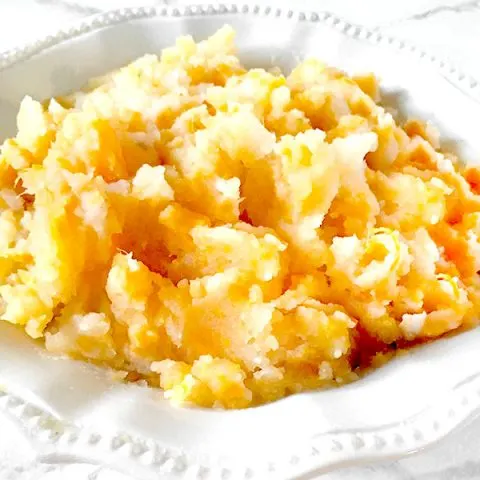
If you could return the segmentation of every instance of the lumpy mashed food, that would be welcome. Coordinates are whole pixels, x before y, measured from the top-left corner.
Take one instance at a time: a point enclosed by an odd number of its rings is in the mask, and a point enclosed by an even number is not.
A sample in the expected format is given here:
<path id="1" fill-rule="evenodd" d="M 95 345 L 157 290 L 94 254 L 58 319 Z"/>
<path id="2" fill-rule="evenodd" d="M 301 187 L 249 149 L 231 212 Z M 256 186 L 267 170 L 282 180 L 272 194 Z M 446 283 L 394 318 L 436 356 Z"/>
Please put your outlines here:
<path id="1" fill-rule="evenodd" d="M 2 319 L 24 328 L 29 336 L 43 339 L 47 350 L 114 368 L 127 382 L 143 380 L 162 389 L 171 401 L 211 407 L 240 408 L 272 401 L 292 393 L 349 382 L 364 368 L 381 363 L 393 351 L 476 323 L 480 304 L 480 240 L 480 169 L 463 167 L 453 155 L 440 152 L 437 132 L 430 124 L 412 120 L 401 126 L 380 104 L 378 84 L 372 75 L 351 77 L 314 59 L 305 60 L 286 77 L 277 70 L 245 69 L 235 55 L 233 30 L 226 27 L 199 44 L 185 36 L 158 57 L 150 54 L 111 74 L 92 81 L 84 91 L 42 104 L 25 97 L 18 115 L 18 135 L 4 142 L 0 159 L 0 288 Z"/>

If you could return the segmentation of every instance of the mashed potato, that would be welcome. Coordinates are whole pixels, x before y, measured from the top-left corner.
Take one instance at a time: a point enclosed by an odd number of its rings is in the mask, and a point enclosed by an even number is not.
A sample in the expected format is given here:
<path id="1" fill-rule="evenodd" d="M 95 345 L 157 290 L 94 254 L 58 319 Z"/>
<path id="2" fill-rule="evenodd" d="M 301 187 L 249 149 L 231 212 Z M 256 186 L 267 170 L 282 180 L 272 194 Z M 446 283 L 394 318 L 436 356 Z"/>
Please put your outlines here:
<path id="1" fill-rule="evenodd" d="M 288 76 L 259 69 L 246 70 L 235 55 L 232 30 L 226 27 L 199 44 L 185 36 L 158 56 L 146 55 L 125 68 L 93 81 L 83 92 L 42 104 L 28 97 L 21 103 L 16 137 L 4 141 L 0 158 L 0 290 L 2 319 L 22 327 L 32 338 L 43 338 L 47 350 L 118 369 L 127 380 L 143 380 L 160 387 L 171 401 L 211 407 L 240 408 L 271 401 L 296 392 L 345 383 L 395 350 L 476 323 L 480 307 L 480 169 L 462 167 L 453 156 L 440 152 L 438 134 L 432 126 L 413 119 L 401 127 L 379 103 L 378 85 L 372 74 L 353 78 L 314 59 L 303 61 Z"/>

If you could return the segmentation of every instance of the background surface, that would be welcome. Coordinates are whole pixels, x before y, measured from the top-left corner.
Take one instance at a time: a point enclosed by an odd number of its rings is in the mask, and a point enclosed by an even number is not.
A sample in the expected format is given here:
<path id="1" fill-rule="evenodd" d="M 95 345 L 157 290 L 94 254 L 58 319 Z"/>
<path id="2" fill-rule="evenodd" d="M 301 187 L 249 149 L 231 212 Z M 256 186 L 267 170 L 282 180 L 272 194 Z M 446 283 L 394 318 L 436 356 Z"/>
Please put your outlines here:
<path id="1" fill-rule="evenodd" d="M 480 80 L 480 1 L 444 0 L 294 0 L 295 7 L 330 11 L 353 23 L 366 25 L 374 29 L 387 30 L 390 34 L 419 45 Z M 320 480 L 465 480 L 480 479 L 480 419 L 477 419 L 429 449 L 398 461 L 343 470 L 321 476 Z M 0 0 L 0 52 L 31 41 L 76 21 L 80 18 L 113 8 L 157 4 L 162 1 L 144 0 Z M 87 465 L 50 465 L 38 464 L 27 440 L 18 434 L 8 420 L 0 415 L 0 480 L 137 480 L 97 466 Z M 196 0 L 166 0 L 170 4 L 191 3 Z M 287 3 L 287 0 L 272 0 L 271 4 Z"/>

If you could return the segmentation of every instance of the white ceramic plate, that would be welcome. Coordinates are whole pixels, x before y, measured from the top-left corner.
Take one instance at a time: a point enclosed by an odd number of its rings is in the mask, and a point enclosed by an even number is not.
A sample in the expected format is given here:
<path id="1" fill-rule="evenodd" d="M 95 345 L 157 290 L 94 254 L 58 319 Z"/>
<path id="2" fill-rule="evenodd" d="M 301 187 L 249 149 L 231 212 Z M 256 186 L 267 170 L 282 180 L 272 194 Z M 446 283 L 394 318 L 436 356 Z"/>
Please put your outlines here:
<path id="1" fill-rule="evenodd" d="M 156 390 L 110 383 L 105 373 L 72 361 L 51 358 L 13 327 L 0 322 L 0 406 L 27 432 L 41 459 L 52 461 L 83 461 L 106 464 L 144 479 L 171 478 L 307 478 L 336 467 L 404 455 L 436 441 L 480 409 L 480 329 L 425 346 L 391 362 L 359 382 L 334 390 L 296 395 L 269 405 L 242 411 L 210 411 L 172 408 Z M 348 71 L 374 71 L 381 77 L 385 98 L 403 112 L 431 119 L 439 126 L 446 140 L 471 162 L 480 148 L 477 120 L 480 116 L 480 84 L 411 46 L 346 23 L 326 13 L 302 13 L 267 7 L 217 5 L 180 8 L 161 7 L 125 9 L 95 17 L 28 47 L 0 56 L 0 138 L 14 133 L 14 119 L 18 103 L 26 93 L 40 99 L 80 88 L 88 78 L 116 68 L 147 52 L 158 52 L 186 32 L 202 39 L 227 22 L 237 30 L 240 56 L 248 66 L 277 64 L 287 69 L 304 56 L 313 54 Z"/>

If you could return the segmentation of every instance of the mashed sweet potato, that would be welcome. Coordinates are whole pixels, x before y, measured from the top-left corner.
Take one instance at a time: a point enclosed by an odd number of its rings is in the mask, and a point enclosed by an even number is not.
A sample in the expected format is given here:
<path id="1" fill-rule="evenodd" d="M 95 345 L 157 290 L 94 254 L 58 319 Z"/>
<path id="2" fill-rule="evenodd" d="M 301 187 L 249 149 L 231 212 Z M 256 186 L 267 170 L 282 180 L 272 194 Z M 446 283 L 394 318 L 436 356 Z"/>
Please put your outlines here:
<path id="1" fill-rule="evenodd" d="M 401 127 L 379 103 L 379 86 L 372 75 L 351 78 L 313 58 L 298 65 L 288 76 L 259 69 L 246 70 L 235 55 L 232 30 L 226 27 L 199 44 L 185 36 L 158 57 L 148 54 L 124 68 L 94 81 L 82 92 L 42 104 L 28 97 L 20 105 L 17 136 L 4 142 L 0 158 L 0 274 L 1 318 L 23 328 L 32 338 L 43 338 L 48 351 L 119 369 L 129 381 L 141 379 L 161 388 L 173 402 L 238 409 L 274 400 L 292 393 L 352 381 L 362 368 L 376 363 L 379 356 L 477 322 L 480 303 L 480 240 L 480 170 L 462 167 L 454 156 L 440 152 L 438 134 L 432 126 L 413 119 Z"/>

